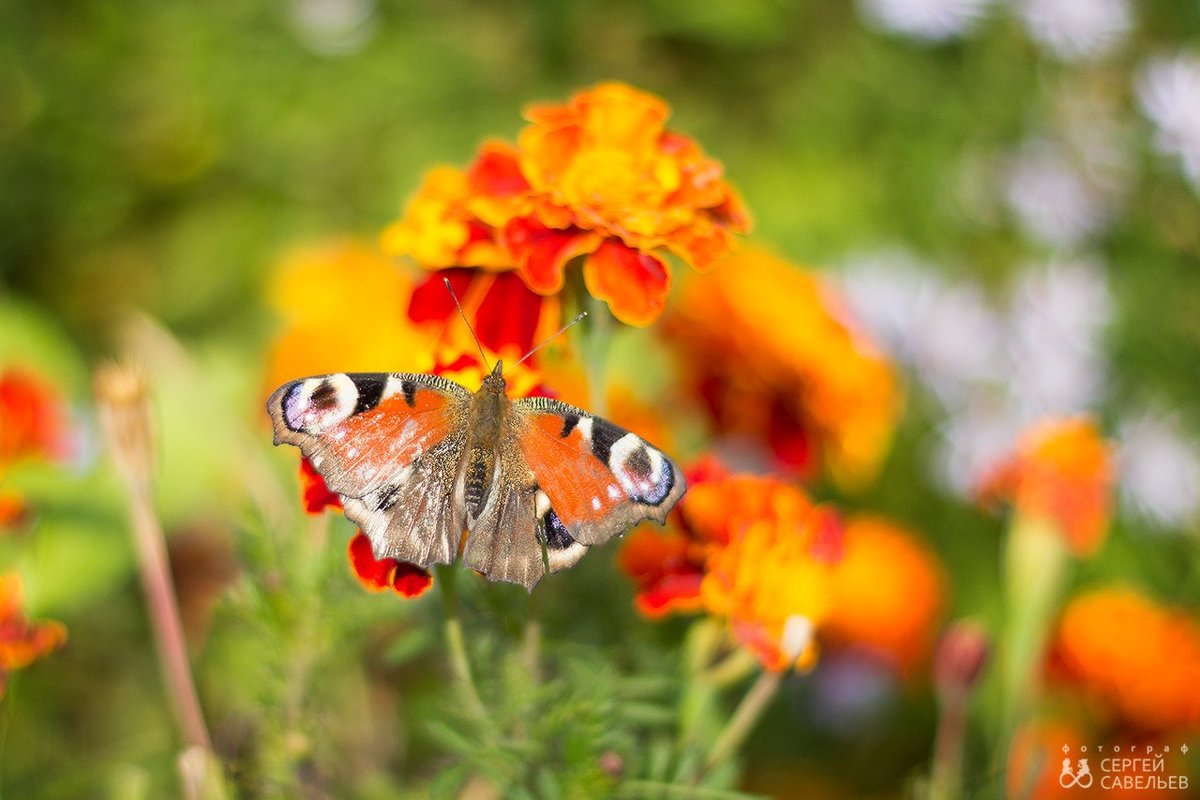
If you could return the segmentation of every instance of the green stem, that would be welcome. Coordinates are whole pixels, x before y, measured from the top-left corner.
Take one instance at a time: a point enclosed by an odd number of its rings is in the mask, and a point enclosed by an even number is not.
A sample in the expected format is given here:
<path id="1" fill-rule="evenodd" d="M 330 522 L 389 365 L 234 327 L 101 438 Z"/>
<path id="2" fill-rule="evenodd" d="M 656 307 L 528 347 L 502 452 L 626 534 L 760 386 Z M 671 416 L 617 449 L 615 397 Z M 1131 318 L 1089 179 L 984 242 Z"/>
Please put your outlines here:
<path id="1" fill-rule="evenodd" d="M 617 322 L 609 310 L 606 303 L 589 294 L 582 276 L 583 256 L 571 262 L 567 270 L 572 277 L 569 294 L 573 308 L 587 312 L 587 319 L 575 328 L 578 332 L 576 341 L 584 362 L 589 394 L 590 411 L 603 417 L 607 412 L 607 388 L 606 381 L 607 365 L 612 338 Z"/>
<path id="2" fill-rule="evenodd" d="M 1041 692 L 1040 668 L 1049 631 L 1059 599 L 1069 563 L 1069 551 L 1063 534 L 1051 520 L 1019 514 L 1014 517 L 1007 541 L 1004 578 L 1006 614 L 1002 643 L 1001 695 L 1004 705 L 1003 741 L 1010 747 L 1015 736 L 1039 700 Z M 1007 780 L 1007 754 L 997 771 L 1002 790 Z"/>
<path id="3" fill-rule="evenodd" d="M 1047 636 L 1058 601 L 1069 560 L 1069 553 L 1062 534 L 1051 521 L 1019 515 L 1014 520 L 1007 543 L 1005 585 L 1007 612 L 1004 633 L 1003 681 L 1008 735 L 1013 733 L 1036 703 L 1040 692 L 1039 669 Z"/>
<path id="4" fill-rule="evenodd" d="M 453 565 L 437 568 L 437 582 L 443 598 L 445 613 L 444 629 L 451 670 L 469 715 L 475 718 L 486 730 L 491 731 L 491 724 L 487 709 L 483 702 L 473 678 L 458 610 L 456 583 L 457 571 Z"/>
<path id="5" fill-rule="evenodd" d="M 733 756 L 750 733 L 776 693 L 782 681 L 782 672 L 764 671 L 742 700 L 728 723 L 719 735 L 706 760 L 701 777 Z"/>

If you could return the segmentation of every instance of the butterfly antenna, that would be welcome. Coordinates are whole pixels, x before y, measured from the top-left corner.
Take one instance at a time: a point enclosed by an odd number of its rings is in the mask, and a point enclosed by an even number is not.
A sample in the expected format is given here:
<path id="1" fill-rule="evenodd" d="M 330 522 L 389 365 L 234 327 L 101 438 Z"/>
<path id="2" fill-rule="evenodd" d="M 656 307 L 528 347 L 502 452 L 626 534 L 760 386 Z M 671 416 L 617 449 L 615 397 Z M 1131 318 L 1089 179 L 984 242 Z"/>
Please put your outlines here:
<path id="1" fill-rule="evenodd" d="M 533 348 L 518 360 L 513 366 L 520 364 L 546 345 L 550 343 L 567 330 L 587 316 L 588 311 L 583 311 L 561 328 L 554 334 Z"/>
<path id="2" fill-rule="evenodd" d="M 473 329 L 449 280 L 444 278 L 444 283 L 447 290 L 454 301 L 456 306 L 478 349 L 485 367 L 490 370 L 492 365 L 490 365 L 478 338 Z"/>

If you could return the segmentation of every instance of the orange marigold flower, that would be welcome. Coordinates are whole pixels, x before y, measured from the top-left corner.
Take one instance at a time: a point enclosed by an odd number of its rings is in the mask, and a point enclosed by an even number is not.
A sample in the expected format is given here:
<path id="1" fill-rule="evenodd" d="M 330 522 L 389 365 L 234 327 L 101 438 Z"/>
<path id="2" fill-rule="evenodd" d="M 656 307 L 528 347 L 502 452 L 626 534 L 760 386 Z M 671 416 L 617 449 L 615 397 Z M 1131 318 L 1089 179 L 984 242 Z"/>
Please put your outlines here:
<path id="1" fill-rule="evenodd" d="M 944 570 L 935 555 L 914 532 L 881 517 L 859 516 L 846 521 L 843 533 L 844 555 L 833 567 L 831 610 L 821 629 L 822 641 L 863 647 L 880 655 L 910 676 L 925 661 L 945 602 L 946 578 Z"/>
<path id="2" fill-rule="evenodd" d="M 68 456 L 71 448 L 66 409 L 58 392 L 39 377 L 23 369 L 9 367 L 0 372 L 0 480 L 9 465 L 25 459 L 60 459 Z M 16 491 L 0 488 L 0 529 L 16 525 L 26 516 L 27 506 L 24 497 Z"/>
<path id="3" fill-rule="evenodd" d="M 1046 421 L 1027 430 L 1018 442 L 1016 453 L 994 470 L 980 486 L 980 497 L 986 501 L 998 499 L 1010 501 L 1018 512 L 1028 517 L 1046 519 L 1057 526 L 1077 556 L 1086 556 L 1095 552 L 1103 541 L 1109 519 L 1113 473 L 1111 448 L 1101 436 L 1093 420 L 1082 417 Z"/>
<path id="4" fill-rule="evenodd" d="M 657 619 L 672 613 L 703 610 L 700 590 L 707 558 L 715 543 L 702 538 L 683 516 L 681 509 L 695 494 L 695 489 L 703 483 L 729 478 L 729 473 L 719 461 L 709 455 L 684 470 L 689 492 L 669 517 L 666 529 L 660 530 L 647 525 L 638 527 L 624 539 L 618 555 L 618 565 L 636 585 L 635 606 L 646 618 Z"/>
<path id="5" fill-rule="evenodd" d="M 386 253 L 409 256 L 427 268 L 472 267 L 515 270 L 531 289 L 547 296 L 563 289 L 565 265 L 574 258 L 587 255 L 583 270 L 587 291 L 608 303 L 616 318 L 633 326 L 652 323 L 664 306 L 670 275 L 663 258 L 668 252 L 700 270 L 734 248 L 734 234 L 748 231 L 750 219 L 733 189 L 723 180 L 721 164 L 707 157 L 692 140 L 664 128 L 669 112 L 662 100 L 618 83 L 606 83 L 575 95 L 567 104 L 535 107 L 526 112 L 530 124 L 519 134 L 518 149 L 499 142 L 488 142 L 468 170 L 441 167 L 430 172 L 407 206 L 402 219 L 385 229 L 382 241 Z"/>
<path id="6" fill-rule="evenodd" d="M 8 368 L 0 372 L 0 466 L 28 457 L 53 459 L 67 456 L 69 449 L 65 409 L 58 393 L 40 378 L 22 369 Z"/>
<path id="7" fill-rule="evenodd" d="M 809 476 L 822 461 L 840 482 L 853 487 L 873 477 L 885 453 L 900 410 L 900 395 L 892 367 L 874 347 L 845 322 L 845 315 L 815 277 L 761 251 L 749 250 L 725 259 L 717 271 L 689 280 L 667 325 L 668 343 L 682 355 L 692 385 L 718 429 L 731 436 L 756 442 L 771 451 L 777 466 Z"/>
<path id="8" fill-rule="evenodd" d="M 391 589 L 405 598 L 416 598 L 425 592 L 433 583 L 432 575 L 425 569 L 414 564 L 389 558 L 375 559 L 369 538 L 359 530 L 350 541 L 348 552 L 352 567 L 356 576 L 362 585 L 372 591 L 382 591 Z"/>
<path id="9" fill-rule="evenodd" d="M 25 667 L 61 646 L 66 641 L 66 628 L 60 623 L 51 621 L 41 622 L 31 622 L 24 617 L 21 579 L 15 574 L 0 575 L 0 698 L 4 693 L 8 678 L 12 672 Z"/>
<path id="10" fill-rule="evenodd" d="M 1125 727 L 1148 732 L 1200 730 L 1200 627 L 1194 614 L 1163 605 L 1130 589 L 1109 588 L 1093 591 L 1071 600 L 1063 613 L 1051 651 L 1052 671 L 1107 708 Z"/>
<path id="11" fill-rule="evenodd" d="M 830 510 L 815 505 L 800 491 L 775 479 L 749 476 L 736 476 L 692 488 L 682 512 L 700 539 L 716 543 L 706 559 L 700 594 L 708 614 L 729 618 L 734 636 L 757 655 L 767 669 L 778 670 L 811 665 L 817 655 L 811 632 L 825 620 L 831 608 L 831 556 L 837 557 L 830 541 L 840 538 L 840 523 Z"/>

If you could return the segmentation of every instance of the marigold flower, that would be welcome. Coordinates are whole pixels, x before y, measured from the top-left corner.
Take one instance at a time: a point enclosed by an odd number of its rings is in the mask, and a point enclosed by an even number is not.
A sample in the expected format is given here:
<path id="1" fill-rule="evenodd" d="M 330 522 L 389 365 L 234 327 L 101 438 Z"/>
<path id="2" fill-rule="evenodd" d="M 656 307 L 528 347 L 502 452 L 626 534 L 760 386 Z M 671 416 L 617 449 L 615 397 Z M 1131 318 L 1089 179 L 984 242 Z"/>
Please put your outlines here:
<path id="1" fill-rule="evenodd" d="M 269 352 L 265 391 L 299 377 L 335 372 L 374 371 L 404 371 L 427 372 L 432 365 L 432 335 L 410 320 L 407 312 L 414 286 L 402 271 L 368 246 L 355 242 L 339 242 L 295 251 L 287 256 L 273 275 L 269 288 L 269 300 L 285 326 Z"/>
<path id="2" fill-rule="evenodd" d="M 16 574 L 0 575 L 0 698 L 4 693 L 9 675 L 13 672 L 25 667 L 61 646 L 66 640 L 66 628 L 60 623 L 51 621 L 31 622 L 24 617 L 22 582 Z"/>
<path id="3" fill-rule="evenodd" d="M 67 415 L 61 398 L 56 390 L 42 379 L 23 369 L 10 367 L 0 372 L 0 480 L 8 466 L 24 459 L 61 459 L 69 454 L 71 444 L 68 432 Z M 24 497 L 16 491 L 0 488 L 0 529 L 17 524 L 26 516 L 27 508 Z"/>
<path id="4" fill-rule="evenodd" d="M 433 584 L 432 575 L 425 569 L 414 564 L 390 558 L 375 559 L 369 538 L 359 530 L 350 541 L 348 552 L 353 571 L 360 582 L 365 588 L 374 591 L 394 590 L 397 594 L 410 599 L 420 596 Z"/>
<path id="5" fill-rule="evenodd" d="M 913 531 L 880 517 L 858 516 L 847 520 L 843 532 L 844 555 L 833 567 L 831 610 L 821 629 L 822 641 L 863 647 L 878 654 L 909 676 L 926 658 L 945 602 L 946 588 L 945 572 L 936 556 Z"/>
<path id="6" fill-rule="evenodd" d="M 618 83 L 605 83 L 576 95 L 566 104 L 530 108 L 517 148 L 490 141 L 466 170 L 443 167 L 431 171 L 408 204 L 401 220 L 386 228 L 381 242 L 386 253 L 409 256 L 430 270 L 457 266 L 515 270 L 531 289 L 546 296 L 562 290 L 567 262 L 584 255 L 583 278 L 590 294 L 607 302 L 617 319 L 632 325 L 650 325 L 663 309 L 669 284 L 669 270 L 663 258 L 668 252 L 700 270 L 734 248 L 734 234 L 748 231 L 750 220 L 735 192 L 722 178 L 722 168 L 689 139 L 664 128 L 669 112 L 662 100 Z"/>
<path id="7" fill-rule="evenodd" d="M 1027 430 L 1018 443 L 1016 453 L 992 471 L 980 487 L 980 497 L 986 501 L 997 499 L 1010 501 L 1018 512 L 1028 517 L 1044 519 L 1056 525 L 1075 554 L 1082 557 L 1094 553 L 1103 541 L 1109 519 L 1113 474 L 1111 449 L 1098 432 L 1094 422 L 1088 418 L 1079 417 L 1046 421 Z"/>
<path id="8" fill-rule="evenodd" d="M 40 378 L 25 370 L 17 368 L 8 368 L 0 372 L 0 467 L 28 457 L 53 459 L 66 456 L 69 449 L 65 409 L 58 393 Z"/>
<path id="9" fill-rule="evenodd" d="M 809 641 L 797 652 L 790 652 L 784 636 L 795 619 L 807 620 L 809 629 L 820 626 L 830 613 L 832 597 L 831 540 L 840 538 L 840 523 L 830 510 L 814 505 L 801 491 L 774 479 L 739 475 L 725 480 L 701 485 L 691 490 L 682 514 L 703 539 L 720 544 L 708 554 L 700 594 L 708 613 L 729 619 L 735 637 L 753 651 L 767 669 L 776 670 L 810 666 L 816 659 L 815 643 Z"/>
<path id="10" fill-rule="evenodd" d="M 769 448 L 778 466 L 807 476 L 823 461 L 835 479 L 853 487 L 873 477 L 886 451 L 900 409 L 900 396 L 892 367 L 869 342 L 845 322 L 843 311 L 813 276 L 760 251 L 747 250 L 724 260 L 715 272 L 689 280 L 667 324 L 667 342 L 681 354 L 690 374 L 690 381 L 716 427 L 727 435 L 749 439 Z"/>
<path id="11" fill-rule="evenodd" d="M 1107 708 L 1123 726 L 1147 732 L 1200 730 L 1200 625 L 1193 614 L 1161 604 L 1131 589 L 1107 588 L 1089 592 L 1070 601 L 1063 613 L 1051 651 L 1052 672 Z"/>

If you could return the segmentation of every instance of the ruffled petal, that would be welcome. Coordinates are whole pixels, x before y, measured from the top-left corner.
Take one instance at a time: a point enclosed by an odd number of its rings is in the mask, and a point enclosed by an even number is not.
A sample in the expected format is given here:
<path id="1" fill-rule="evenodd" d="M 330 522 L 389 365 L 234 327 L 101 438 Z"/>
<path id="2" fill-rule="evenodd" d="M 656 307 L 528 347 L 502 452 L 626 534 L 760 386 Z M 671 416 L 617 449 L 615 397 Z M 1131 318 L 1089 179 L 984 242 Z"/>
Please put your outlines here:
<path id="1" fill-rule="evenodd" d="M 644 326 L 651 324 L 659 315 L 665 306 L 669 285 L 669 273 L 665 263 L 654 255 L 629 248 L 618 240 L 606 239 L 584 264 L 584 279 L 588 291 L 593 297 L 606 301 L 616 319 L 629 325 Z"/>
<path id="2" fill-rule="evenodd" d="M 596 234 L 569 228 L 564 230 L 549 228 L 530 218 L 513 219 L 504 229 L 503 238 L 513 256 L 521 275 L 532 290 L 545 295 L 557 293 L 563 289 L 565 265 L 573 258 L 592 252 L 600 245 L 600 237 Z"/>

